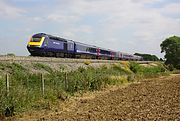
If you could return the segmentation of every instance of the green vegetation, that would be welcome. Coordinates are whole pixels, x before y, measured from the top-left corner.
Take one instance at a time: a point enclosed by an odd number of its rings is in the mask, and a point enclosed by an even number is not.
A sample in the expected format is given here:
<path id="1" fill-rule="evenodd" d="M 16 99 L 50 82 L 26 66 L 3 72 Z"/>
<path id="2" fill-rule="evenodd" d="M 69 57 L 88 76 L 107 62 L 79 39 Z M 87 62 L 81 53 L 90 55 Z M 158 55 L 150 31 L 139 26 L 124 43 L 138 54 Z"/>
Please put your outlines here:
<path id="1" fill-rule="evenodd" d="M 177 69 L 180 69 L 180 37 L 174 36 L 172 37 L 170 37 L 166 39 L 162 42 L 160 46 L 161 46 L 161 51 L 162 53 L 165 52 L 165 57 L 166 59 L 165 64 L 170 65 L 168 66 L 173 66 Z M 170 67 L 171 69 L 173 68 L 171 67 Z"/>
<path id="2" fill-rule="evenodd" d="M 52 69 L 47 65 L 40 63 L 37 63 L 33 64 L 34 68 L 38 70 L 44 70 L 48 72 L 52 72 Z"/>
<path id="3" fill-rule="evenodd" d="M 120 63 L 109 66 L 104 65 L 104 66 L 98 68 L 94 68 L 90 66 L 86 68 L 81 67 L 76 70 L 72 72 L 65 72 L 60 69 L 59 71 L 55 71 L 47 65 L 39 63 L 33 64 L 36 69 L 45 70 L 49 73 L 41 75 L 41 73 L 33 73 L 21 65 L 17 63 L 0 63 L 0 71 L 5 72 L 0 74 L 0 112 L 5 116 L 11 116 L 15 113 L 22 112 L 28 110 L 45 109 L 49 109 L 53 108 L 53 106 L 57 105 L 58 101 L 65 101 L 68 97 L 73 95 L 77 92 L 83 92 L 90 91 L 99 90 L 109 85 L 120 85 L 126 83 L 135 81 L 143 77 L 155 77 L 160 75 L 166 72 L 167 70 L 162 64 L 158 63 L 154 66 L 150 66 L 146 67 L 141 65 L 134 62 L 122 62 Z M 6 73 L 9 73 L 9 77 L 10 89 L 9 94 L 6 89 Z M 44 86 L 44 93 L 43 90 L 42 80 L 44 80 L 45 85 Z"/>
<path id="4" fill-rule="evenodd" d="M 163 73 L 167 72 L 167 71 L 166 67 L 162 64 L 161 63 L 157 63 L 157 65 L 147 67 L 143 66 L 141 66 L 141 65 L 134 62 L 131 62 L 130 64 L 130 68 L 132 72 L 133 72 L 137 75 L 141 75 L 142 77 L 149 78 L 150 76 L 150 78 L 159 76 L 160 75 Z"/>
<path id="5" fill-rule="evenodd" d="M 142 59 L 145 61 L 159 61 L 159 59 L 156 55 L 146 54 L 135 53 L 134 55 L 140 56 L 144 58 Z"/>
<path id="6" fill-rule="evenodd" d="M 91 61 L 87 61 L 89 60 L 85 61 L 84 62 L 85 65 L 90 65 L 91 63 Z"/>

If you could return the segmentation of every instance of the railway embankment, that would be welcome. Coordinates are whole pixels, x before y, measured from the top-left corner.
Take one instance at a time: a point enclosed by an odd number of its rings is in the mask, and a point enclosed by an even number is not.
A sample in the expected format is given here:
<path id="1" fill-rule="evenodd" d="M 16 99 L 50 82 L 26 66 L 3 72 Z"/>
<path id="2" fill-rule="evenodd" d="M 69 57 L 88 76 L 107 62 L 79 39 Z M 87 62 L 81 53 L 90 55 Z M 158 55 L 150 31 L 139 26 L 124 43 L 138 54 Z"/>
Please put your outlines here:
<path id="1" fill-rule="evenodd" d="M 169 72 L 163 64 L 158 62 L 146 64 L 146 63 L 141 64 L 134 62 L 128 62 L 124 61 L 120 62 L 94 63 L 88 60 L 83 60 L 80 64 L 79 62 L 71 63 L 54 63 L 44 60 L 44 62 L 30 61 L 1 61 L 0 64 L 0 102 L 1 100 L 0 108 L 1 118 L 4 119 L 7 117 L 11 119 L 15 116 L 21 115 L 21 113 L 39 110 L 52 110 L 59 111 L 58 105 L 67 101 L 72 97 L 77 94 L 82 94 L 86 92 L 91 92 L 104 89 L 112 85 L 120 86 L 129 83 L 139 82 L 141 80 L 145 78 L 153 78 L 158 77 L 164 75 L 169 75 Z"/>

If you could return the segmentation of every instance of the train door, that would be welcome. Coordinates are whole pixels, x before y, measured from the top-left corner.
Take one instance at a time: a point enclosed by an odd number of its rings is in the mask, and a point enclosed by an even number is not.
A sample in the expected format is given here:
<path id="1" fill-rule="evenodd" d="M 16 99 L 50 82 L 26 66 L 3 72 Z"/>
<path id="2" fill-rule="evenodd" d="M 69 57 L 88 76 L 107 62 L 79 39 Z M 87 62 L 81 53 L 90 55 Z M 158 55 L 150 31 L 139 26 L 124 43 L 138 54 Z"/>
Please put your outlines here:
<path id="1" fill-rule="evenodd" d="M 64 42 L 64 52 L 67 53 L 67 42 Z"/>
<path id="2" fill-rule="evenodd" d="M 48 46 L 48 40 L 49 39 L 45 38 L 44 43 L 44 49 L 46 50 Z"/>
<path id="3" fill-rule="evenodd" d="M 67 48 L 68 52 L 74 52 L 74 42 L 68 41 L 67 44 Z"/>
<path id="4" fill-rule="evenodd" d="M 46 56 L 48 51 L 48 38 L 46 36 L 44 42 L 43 47 L 43 51 L 42 56 Z"/>
<path id="5" fill-rule="evenodd" d="M 111 60 L 115 59 L 114 58 L 114 54 L 116 53 L 112 52 L 111 53 Z"/>
<path id="6" fill-rule="evenodd" d="M 64 52 L 62 53 L 64 57 L 67 57 L 67 42 L 64 42 Z"/>
<path id="7" fill-rule="evenodd" d="M 96 52 L 97 50 L 97 55 L 96 59 L 99 59 L 100 57 L 100 48 L 97 48 Z"/>
<path id="8" fill-rule="evenodd" d="M 68 57 L 74 57 L 74 55 L 75 45 L 73 41 L 67 41 L 67 49 Z"/>
<path id="9" fill-rule="evenodd" d="M 122 53 L 120 51 L 119 56 L 119 60 L 122 60 Z"/>

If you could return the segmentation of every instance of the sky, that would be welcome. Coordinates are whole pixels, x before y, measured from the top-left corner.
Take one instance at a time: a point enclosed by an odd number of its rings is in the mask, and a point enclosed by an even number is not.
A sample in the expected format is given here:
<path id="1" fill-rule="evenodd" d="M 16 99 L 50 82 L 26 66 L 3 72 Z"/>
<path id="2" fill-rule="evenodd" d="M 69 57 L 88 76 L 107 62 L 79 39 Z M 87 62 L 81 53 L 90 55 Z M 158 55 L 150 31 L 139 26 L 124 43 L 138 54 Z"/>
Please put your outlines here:
<path id="1" fill-rule="evenodd" d="M 74 40 L 88 44 L 110 49 L 134 54 L 135 53 L 143 53 L 154 54 L 160 57 L 164 57 L 161 53 L 160 45 L 162 41 L 171 36 L 180 36 L 180 0 L 0 0 L 0 56 L 9 53 L 13 53 L 20 56 L 27 56 L 29 53 L 26 48 L 30 36 L 37 33 L 45 33 Z"/>

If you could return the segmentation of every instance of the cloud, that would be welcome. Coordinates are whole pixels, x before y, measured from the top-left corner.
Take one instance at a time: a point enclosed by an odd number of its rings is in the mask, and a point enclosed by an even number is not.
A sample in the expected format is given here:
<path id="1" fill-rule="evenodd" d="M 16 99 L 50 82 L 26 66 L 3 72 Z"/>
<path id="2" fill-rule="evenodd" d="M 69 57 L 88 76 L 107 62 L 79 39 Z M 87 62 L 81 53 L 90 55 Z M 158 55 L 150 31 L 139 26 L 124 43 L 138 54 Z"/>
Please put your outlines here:
<path id="1" fill-rule="evenodd" d="M 120 48 L 122 48 L 131 52 L 130 48 L 136 48 L 137 51 L 143 52 L 148 50 L 151 51 L 152 47 L 157 54 L 161 51 L 159 45 L 164 38 L 180 32 L 180 27 L 179 18 L 174 18 L 170 16 L 165 15 L 165 13 L 172 14 L 180 14 L 180 5 L 176 3 L 166 4 L 159 8 L 149 8 L 145 6 L 148 4 L 158 4 L 163 2 L 163 0 L 115 0 L 111 1 L 107 0 L 95 0 L 91 1 L 87 0 L 71 0 L 71 2 L 66 2 L 63 4 L 57 5 L 54 10 L 57 12 L 48 15 L 48 19 L 63 23 L 66 25 L 72 25 L 67 27 L 64 31 L 65 35 L 69 35 L 80 40 L 82 36 L 76 36 L 81 33 L 86 35 L 87 40 L 90 38 L 95 40 L 97 43 L 96 39 L 99 39 L 99 44 L 102 44 L 102 48 L 104 46 L 112 49 L 113 48 L 117 50 Z M 86 26 L 82 23 L 89 20 L 86 19 L 82 19 L 92 15 L 95 18 L 88 18 L 97 20 L 93 23 L 88 23 L 89 29 L 85 29 L 81 26 Z M 145 48 L 139 48 L 139 43 L 142 43 Z M 89 35 L 89 32 L 94 33 L 94 38 Z M 113 44 L 104 44 L 106 43 L 110 43 L 111 40 Z M 156 48 L 153 48 L 155 44 L 157 45 Z M 95 24 L 96 21 L 99 24 Z M 63 9 L 56 9 L 61 8 Z"/>
<path id="2" fill-rule="evenodd" d="M 73 15 L 67 15 L 69 16 L 65 15 L 64 15 L 56 13 L 57 14 L 51 14 L 47 16 L 47 20 L 49 20 L 63 23 L 71 22 L 72 20 L 75 21 L 79 19 L 75 16 Z"/>
<path id="3" fill-rule="evenodd" d="M 131 2 L 139 3 L 144 4 L 149 4 L 153 3 L 162 2 L 164 0 L 131 0 Z"/>
<path id="4" fill-rule="evenodd" d="M 68 0 L 55 0 L 52 2 L 45 0 L 46 5 L 43 1 L 38 1 L 39 6 L 33 7 L 31 3 L 27 9 L 20 5 L 18 5 L 22 7 L 16 7 L 9 3 L 4 0 L 1 0 L 0 5 L 0 15 L 8 17 L 16 17 L 21 16 L 21 21 L 23 21 L 24 25 L 21 29 L 28 28 L 28 34 L 33 33 L 37 31 L 43 31 L 65 37 L 68 39 L 73 39 L 84 42 L 92 44 L 94 43 L 101 47 L 130 52 L 135 53 L 133 52 L 151 53 L 156 54 L 161 56 L 159 44 L 167 37 L 173 35 L 178 35 L 180 31 L 180 4 L 175 2 L 160 0 Z M 25 4 L 25 0 L 13 0 L 19 2 L 23 1 Z M 164 4 L 159 7 L 156 7 L 160 4 Z M 26 12 L 26 16 L 22 16 L 22 15 Z M 33 1 L 33 4 L 36 4 L 36 1 Z M 147 7 L 149 5 L 152 7 Z"/>
<path id="5" fill-rule="evenodd" d="M 171 3 L 164 6 L 164 7 L 160 9 L 160 12 L 165 13 L 163 14 L 176 15 L 180 15 L 180 3 Z"/>
<path id="6" fill-rule="evenodd" d="M 0 3 L 0 15 L 2 19 L 2 17 L 5 18 L 3 17 L 14 18 L 20 16 L 25 12 L 24 10 L 16 7 L 12 5 L 8 4 L 6 0 L 1 0 Z"/>
<path id="7" fill-rule="evenodd" d="M 82 35 L 81 36 L 81 40 L 84 39 L 86 40 L 83 41 L 85 41 L 89 40 L 89 39 L 85 37 L 85 38 L 83 36 L 83 34 L 87 35 L 88 34 L 92 34 L 93 32 L 93 28 L 90 26 L 86 25 L 82 25 L 77 28 L 66 28 L 62 33 L 65 38 L 74 39 L 76 40 L 77 38 L 77 40 L 80 39 L 78 36 L 78 35 Z"/>

